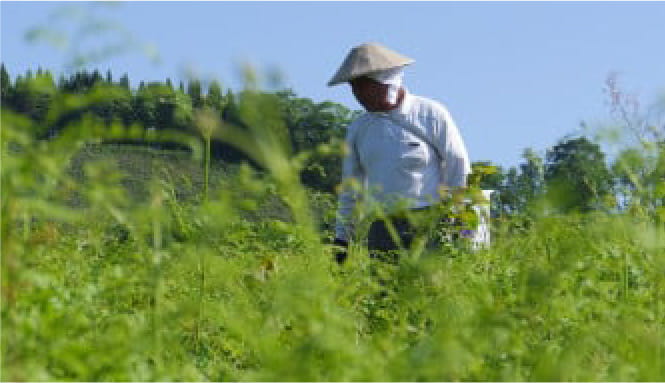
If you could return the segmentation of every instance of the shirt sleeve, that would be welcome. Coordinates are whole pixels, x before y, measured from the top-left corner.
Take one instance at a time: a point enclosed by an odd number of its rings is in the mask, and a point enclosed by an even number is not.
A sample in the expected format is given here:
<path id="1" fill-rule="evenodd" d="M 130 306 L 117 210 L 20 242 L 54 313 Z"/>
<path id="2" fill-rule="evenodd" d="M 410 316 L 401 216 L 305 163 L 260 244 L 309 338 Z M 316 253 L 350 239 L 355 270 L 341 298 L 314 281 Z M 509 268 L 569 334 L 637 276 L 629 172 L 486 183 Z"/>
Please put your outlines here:
<path id="1" fill-rule="evenodd" d="M 444 116 L 443 143 L 445 150 L 444 168 L 441 174 L 441 184 L 450 187 L 466 187 L 467 176 L 471 173 L 471 165 L 467 150 L 462 138 L 460 132 L 450 114 L 447 110 L 444 110 Z"/>
<path id="2" fill-rule="evenodd" d="M 339 196 L 335 230 L 336 238 L 342 239 L 349 241 L 353 234 L 353 224 L 352 220 L 353 212 L 358 196 L 358 192 L 349 187 L 349 181 L 354 179 L 362 184 L 364 181 L 364 173 L 361 167 L 354 142 L 354 124 L 349 126 L 346 137 L 347 153 L 343 159 L 342 172 L 342 190 Z"/>

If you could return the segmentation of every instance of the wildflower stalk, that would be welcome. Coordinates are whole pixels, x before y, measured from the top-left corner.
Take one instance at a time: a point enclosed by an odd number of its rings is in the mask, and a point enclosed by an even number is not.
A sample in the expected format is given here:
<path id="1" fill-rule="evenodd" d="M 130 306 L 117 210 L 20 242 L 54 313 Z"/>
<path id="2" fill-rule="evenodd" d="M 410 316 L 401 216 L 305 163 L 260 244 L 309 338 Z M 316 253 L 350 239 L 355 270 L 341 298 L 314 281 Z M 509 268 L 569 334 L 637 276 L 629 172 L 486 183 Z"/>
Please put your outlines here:
<path id="1" fill-rule="evenodd" d="M 204 153 L 204 162 L 203 166 L 204 178 L 204 185 L 203 198 L 206 203 L 209 197 L 209 179 L 210 163 L 211 141 L 210 136 L 207 136 L 203 139 L 205 140 Z"/>
<path id="2" fill-rule="evenodd" d="M 213 133 L 220 127 L 220 122 L 214 110 L 209 108 L 204 108 L 196 112 L 195 117 L 196 126 L 201 134 L 204 141 L 203 174 L 203 190 L 202 203 L 207 203 L 209 199 L 209 177 L 211 162 L 211 140 Z M 199 351 L 202 324 L 205 310 L 205 290 L 206 274 L 205 251 L 199 251 L 199 294 L 198 315 L 195 334 L 197 351 Z"/>
<path id="3" fill-rule="evenodd" d="M 204 202 L 208 201 L 209 193 L 209 179 L 211 152 L 211 139 L 213 134 L 218 128 L 220 124 L 219 120 L 214 110 L 207 108 L 200 109 L 195 112 L 195 124 L 203 139 L 204 143 L 203 173 L 203 194 L 202 198 Z"/>
<path id="4" fill-rule="evenodd" d="M 151 312 L 151 321 L 152 341 L 153 351 L 156 355 L 154 357 L 155 362 L 159 364 L 161 351 L 161 343 L 158 328 L 158 321 L 160 297 L 160 287 L 162 252 L 162 244 L 163 238 L 162 233 L 161 210 L 163 203 L 163 192 L 156 182 L 152 186 L 152 199 L 150 209 L 150 214 L 151 218 L 150 225 L 152 233 L 152 249 L 151 253 L 152 257 L 151 261 L 152 269 L 150 274 L 151 280 L 152 297 Z"/>
<path id="5" fill-rule="evenodd" d="M 23 241 L 26 242 L 28 241 L 30 233 L 31 218 L 29 213 L 25 210 L 23 213 Z"/>

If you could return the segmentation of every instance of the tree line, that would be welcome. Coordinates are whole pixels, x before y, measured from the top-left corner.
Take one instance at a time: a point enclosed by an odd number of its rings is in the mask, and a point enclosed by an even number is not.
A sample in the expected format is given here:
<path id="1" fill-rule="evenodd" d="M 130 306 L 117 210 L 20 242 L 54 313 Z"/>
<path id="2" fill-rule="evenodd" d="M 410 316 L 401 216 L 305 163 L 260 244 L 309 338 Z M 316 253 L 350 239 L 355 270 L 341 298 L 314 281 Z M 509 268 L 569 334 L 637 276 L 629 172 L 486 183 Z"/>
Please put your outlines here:
<path id="1" fill-rule="evenodd" d="M 90 115 L 100 119 L 107 125 L 119 123 L 127 127 L 137 123 L 147 132 L 165 130 L 176 131 L 197 136 L 194 120 L 196 111 L 205 108 L 212 110 L 223 121 L 242 126 L 238 102 L 239 94 L 230 89 L 224 89 L 218 81 L 212 81 L 207 84 L 195 79 L 175 85 L 171 80 L 148 82 L 142 82 L 133 87 L 127 73 L 116 79 L 110 71 L 103 74 L 97 70 L 90 71 L 82 70 L 67 76 L 62 75 L 56 80 L 51 72 L 40 68 L 35 72 L 30 70 L 12 80 L 3 62 L 0 71 L 2 90 L 2 107 L 32 119 L 36 128 L 34 135 L 40 139 L 52 138 L 73 122 Z M 298 97 L 290 88 L 271 93 L 279 108 L 286 126 L 294 154 L 315 148 L 322 143 L 338 142 L 343 140 L 345 128 L 357 113 L 339 104 L 327 101 L 318 103 L 308 98 Z M 341 176 L 341 158 L 339 153 L 314 152 L 302 174 L 303 182 L 310 187 L 331 192 Z M 213 140 L 211 150 L 212 157 L 229 163 L 251 162 L 250 158 L 229 144 Z M 49 113 L 58 108 L 58 101 L 67 95 L 84 95 L 93 100 L 83 107 L 57 114 L 57 119 L 49 118 Z M 139 137 L 129 140 L 115 141 L 115 143 L 136 144 L 147 144 L 148 140 Z M 160 148 L 178 146 L 178 144 L 153 144 Z"/>
<path id="2" fill-rule="evenodd" d="M 241 95 L 215 81 L 205 84 L 195 79 L 175 85 L 170 80 L 141 83 L 133 88 L 127 73 L 116 79 L 111 72 L 81 70 L 68 76 L 60 75 L 57 80 L 49 70 L 29 71 L 12 79 L 2 63 L 0 76 L 2 108 L 28 117 L 35 122 L 35 137 L 48 139 L 56 135 L 69 124 L 91 114 L 107 124 L 119 123 L 126 126 L 139 123 L 146 131 L 169 129 L 195 135 L 194 117 L 197 110 L 208 108 L 218 115 L 220 120 L 241 126 L 238 99 Z M 654 211 L 663 208 L 665 197 L 663 183 L 665 179 L 665 151 L 662 136 L 655 136 L 649 141 L 656 150 L 647 153 L 639 147 L 627 148 L 610 164 L 600 146 L 583 135 L 564 138 L 546 150 L 545 156 L 540 156 L 532 149 L 525 149 L 520 165 L 505 169 L 488 161 L 475 161 L 474 168 L 495 169 L 479 179 L 480 187 L 497 191 L 492 208 L 495 215 L 512 216 L 543 210 L 561 212 L 623 209 L 649 201 L 648 209 Z M 351 110 L 340 104 L 328 101 L 318 103 L 308 98 L 297 96 L 290 88 L 269 93 L 276 101 L 287 129 L 293 154 L 311 151 L 319 145 L 342 142 L 346 127 L 360 112 Z M 341 180 L 341 151 L 327 151 L 314 151 L 302 173 L 302 180 L 307 187 L 332 193 Z M 211 151 L 212 158 L 233 163 L 251 161 L 244 153 L 220 141 L 213 141 Z M 89 95 L 95 101 L 52 118 L 52 111 L 58 108 L 58 99 L 70 94 Z M 135 145 L 148 143 L 139 137 L 121 142 Z"/>

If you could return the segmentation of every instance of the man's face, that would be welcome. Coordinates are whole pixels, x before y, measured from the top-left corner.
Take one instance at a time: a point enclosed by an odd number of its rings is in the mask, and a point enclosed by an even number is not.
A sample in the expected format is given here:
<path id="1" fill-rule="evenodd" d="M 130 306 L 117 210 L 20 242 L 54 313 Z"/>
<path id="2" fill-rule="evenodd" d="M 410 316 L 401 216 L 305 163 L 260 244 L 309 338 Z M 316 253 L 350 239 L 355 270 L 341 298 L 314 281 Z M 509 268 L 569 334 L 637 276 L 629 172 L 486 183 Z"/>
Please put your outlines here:
<path id="1" fill-rule="evenodd" d="M 362 76 L 349 81 L 354 95 L 358 102 L 369 112 L 386 111 L 394 108 L 394 106 L 387 102 L 387 96 L 389 85 L 382 84 L 368 77 Z"/>

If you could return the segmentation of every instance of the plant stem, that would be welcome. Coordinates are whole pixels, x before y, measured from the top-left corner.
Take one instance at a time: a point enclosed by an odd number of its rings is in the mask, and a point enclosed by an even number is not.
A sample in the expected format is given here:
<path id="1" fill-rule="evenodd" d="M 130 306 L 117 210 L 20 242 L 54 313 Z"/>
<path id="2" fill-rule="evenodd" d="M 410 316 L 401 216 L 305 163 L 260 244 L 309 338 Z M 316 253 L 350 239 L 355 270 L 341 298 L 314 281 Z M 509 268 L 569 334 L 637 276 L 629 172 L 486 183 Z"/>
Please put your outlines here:
<path id="1" fill-rule="evenodd" d="M 204 185 L 203 198 L 204 202 L 208 202 L 209 186 L 209 180 L 210 160 L 211 144 L 211 140 L 210 136 L 204 137 L 205 142 L 204 162 L 203 166 L 204 180 Z"/>

